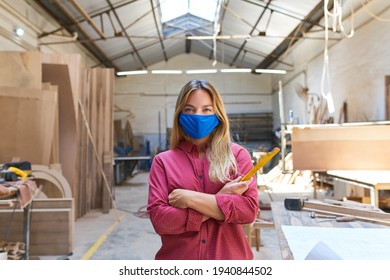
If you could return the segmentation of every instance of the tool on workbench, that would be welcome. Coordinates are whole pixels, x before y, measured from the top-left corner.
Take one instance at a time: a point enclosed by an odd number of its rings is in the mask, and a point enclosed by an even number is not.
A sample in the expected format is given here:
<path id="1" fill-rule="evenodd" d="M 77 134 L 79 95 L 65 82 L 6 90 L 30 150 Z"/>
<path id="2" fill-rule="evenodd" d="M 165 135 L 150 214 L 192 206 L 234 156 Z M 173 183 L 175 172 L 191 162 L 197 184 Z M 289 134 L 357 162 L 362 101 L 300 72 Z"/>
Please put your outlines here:
<path id="1" fill-rule="evenodd" d="M 313 211 L 311 212 L 310 213 L 310 218 L 314 218 L 312 219 L 317 218 L 333 218 L 337 217 L 333 215 L 328 215 L 318 214 Z"/>
<path id="2" fill-rule="evenodd" d="M 5 181 L 13 181 L 24 180 L 29 176 L 33 173 L 32 172 L 31 163 L 27 161 L 21 161 L 19 162 L 9 162 L 4 164 L 0 172 L 0 177 Z"/>
<path id="3" fill-rule="evenodd" d="M 331 220 L 334 220 L 338 222 L 351 222 L 356 220 L 356 217 L 352 216 L 336 216 L 328 215 L 318 214 L 313 211 L 314 212 L 310 212 L 310 218 L 315 219 L 315 218 L 319 218 L 324 219 L 317 222 L 323 222 Z"/>
<path id="4" fill-rule="evenodd" d="M 255 173 L 267 163 L 280 151 L 280 148 L 276 147 L 271 150 L 273 151 L 268 152 L 265 156 L 261 158 L 255 166 L 241 179 L 241 181 L 245 181 L 250 179 Z"/>

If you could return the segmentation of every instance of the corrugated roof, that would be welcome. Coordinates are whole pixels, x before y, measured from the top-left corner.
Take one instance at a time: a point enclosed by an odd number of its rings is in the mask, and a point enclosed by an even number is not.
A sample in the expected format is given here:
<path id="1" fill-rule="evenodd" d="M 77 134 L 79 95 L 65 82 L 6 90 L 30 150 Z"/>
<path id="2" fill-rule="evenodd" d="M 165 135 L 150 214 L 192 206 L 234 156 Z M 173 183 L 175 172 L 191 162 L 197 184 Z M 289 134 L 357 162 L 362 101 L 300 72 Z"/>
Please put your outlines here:
<path id="1" fill-rule="evenodd" d="M 164 24 L 161 21 L 160 1 L 155 0 L 36 0 L 34 1 L 47 10 L 58 22 L 61 28 L 47 31 L 40 40 L 45 45 L 45 37 L 48 39 L 46 43 L 53 42 L 49 39 L 51 34 L 61 34 L 65 30 L 71 33 L 77 33 L 77 42 L 82 44 L 100 61 L 102 66 L 114 68 L 119 71 L 146 69 L 152 65 L 161 61 L 167 61 L 173 57 L 183 53 L 192 53 L 203 56 L 213 61 L 222 62 L 233 67 L 254 69 L 259 68 L 270 68 L 275 61 L 279 61 L 287 68 L 292 66 L 281 60 L 281 55 L 306 32 L 314 27 L 324 29 L 319 23 L 323 16 L 323 1 L 315 0 L 302 0 L 298 1 L 284 0 L 235 0 L 219 1 L 220 11 L 215 18 L 221 30 L 216 34 L 214 24 L 191 14 L 186 14 Z M 190 36 L 200 36 L 194 38 Z"/>

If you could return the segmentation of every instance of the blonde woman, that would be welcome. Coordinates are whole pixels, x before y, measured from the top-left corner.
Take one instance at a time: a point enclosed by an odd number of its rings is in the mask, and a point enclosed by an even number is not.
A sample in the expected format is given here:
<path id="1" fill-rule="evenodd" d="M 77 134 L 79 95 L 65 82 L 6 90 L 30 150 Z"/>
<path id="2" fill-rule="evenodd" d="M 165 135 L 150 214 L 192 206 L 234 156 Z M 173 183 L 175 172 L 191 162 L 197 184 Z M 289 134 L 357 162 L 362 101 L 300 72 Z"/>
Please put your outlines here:
<path id="1" fill-rule="evenodd" d="M 181 259 L 202 260 L 213 259 L 217 260 L 226 259 L 253 259 L 253 253 L 244 234 L 242 225 L 254 222 L 258 212 L 258 194 L 256 182 L 253 177 L 247 181 L 239 181 L 253 166 L 250 154 L 242 146 L 231 142 L 228 119 L 221 96 L 213 85 L 203 80 L 191 80 L 182 88 L 176 103 L 170 145 L 170 150 L 159 153 L 155 156 L 150 170 L 149 181 L 148 212 L 153 226 L 157 234 L 161 236 L 162 246 L 154 258 L 159 259 Z"/>

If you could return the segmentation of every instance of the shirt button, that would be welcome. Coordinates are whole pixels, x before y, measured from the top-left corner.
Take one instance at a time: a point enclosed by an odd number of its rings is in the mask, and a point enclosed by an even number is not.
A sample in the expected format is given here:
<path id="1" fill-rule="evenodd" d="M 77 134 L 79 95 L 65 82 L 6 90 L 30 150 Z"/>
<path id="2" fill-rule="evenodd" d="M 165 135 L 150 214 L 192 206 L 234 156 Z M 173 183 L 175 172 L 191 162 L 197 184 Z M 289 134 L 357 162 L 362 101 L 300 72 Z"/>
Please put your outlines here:
<path id="1" fill-rule="evenodd" d="M 201 179 L 204 177 L 201 175 L 199 175 L 198 178 Z"/>
<path id="2" fill-rule="evenodd" d="M 203 239 L 201 240 L 202 244 L 205 244 L 206 242 L 207 241 Z"/>

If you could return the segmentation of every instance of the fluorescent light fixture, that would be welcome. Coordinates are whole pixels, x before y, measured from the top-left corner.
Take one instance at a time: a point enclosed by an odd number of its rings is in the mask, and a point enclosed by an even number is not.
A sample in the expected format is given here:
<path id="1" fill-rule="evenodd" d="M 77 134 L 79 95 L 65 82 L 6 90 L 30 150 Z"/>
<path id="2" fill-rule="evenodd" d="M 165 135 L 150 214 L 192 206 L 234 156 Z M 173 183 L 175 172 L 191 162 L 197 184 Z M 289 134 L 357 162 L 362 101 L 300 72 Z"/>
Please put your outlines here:
<path id="1" fill-rule="evenodd" d="M 186 74 L 202 74 L 217 73 L 217 70 L 215 69 L 201 69 L 197 70 L 188 70 L 187 69 Z"/>
<path id="2" fill-rule="evenodd" d="M 120 76 L 134 75 L 149 74 L 149 73 L 154 74 L 169 74 L 178 75 L 183 74 L 184 71 L 187 74 L 214 74 L 218 72 L 223 73 L 252 73 L 253 69 L 247 68 L 227 68 L 225 69 L 204 69 L 184 70 L 186 71 L 180 70 L 150 70 L 152 71 L 145 70 L 125 71 L 117 72 L 117 75 Z M 255 69 L 256 74 L 257 73 L 278 74 L 286 74 L 286 70 L 266 69 Z"/>
<path id="3" fill-rule="evenodd" d="M 24 35 L 24 30 L 23 29 L 19 27 L 15 27 L 14 30 L 15 34 L 20 37 Z"/>
<path id="4" fill-rule="evenodd" d="M 276 74 L 285 74 L 288 72 L 285 70 L 269 69 L 255 69 L 255 72 L 258 73 Z"/>
<path id="5" fill-rule="evenodd" d="M 138 70 L 136 71 L 127 71 L 117 72 L 117 75 L 120 76 L 133 75 L 146 74 L 149 72 L 146 70 Z"/>
<path id="6" fill-rule="evenodd" d="M 152 70 L 151 73 L 154 74 L 181 74 L 184 72 L 180 70 Z"/>
<path id="7" fill-rule="evenodd" d="M 218 35 L 216 36 L 210 35 L 206 36 L 187 36 L 186 39 L 193 40 L 206 40 L 221 39 L 219 40 L 228 39 L 244 39 L 248 40 L 251 39 L 251 35 Z"/>
<path id="8" fill-rule="evenodd" d="M 250 73 L 252 70 L 248 68 L 240 68 L 234 69 L 234 68 L 232 69 L 221 69 L 220 72 L 223 73 Z"/>

